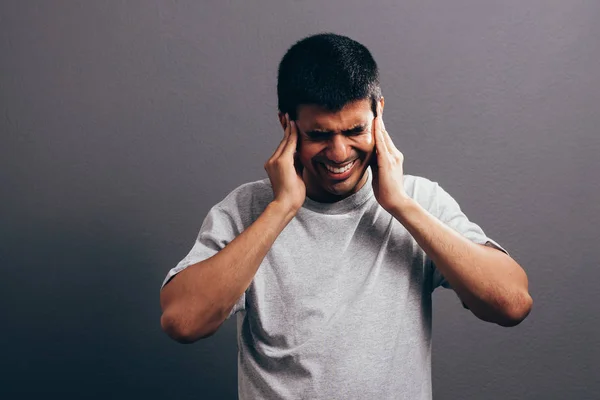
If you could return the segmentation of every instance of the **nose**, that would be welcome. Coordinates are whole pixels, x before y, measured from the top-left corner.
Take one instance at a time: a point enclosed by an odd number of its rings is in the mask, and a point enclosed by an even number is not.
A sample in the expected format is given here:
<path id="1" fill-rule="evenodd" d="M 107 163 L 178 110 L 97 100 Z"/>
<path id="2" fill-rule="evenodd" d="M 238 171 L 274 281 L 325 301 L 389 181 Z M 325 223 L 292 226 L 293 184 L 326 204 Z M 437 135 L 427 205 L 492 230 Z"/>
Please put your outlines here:
<path id="1" fill-rule="evenodd" d="M 349 146 L 346 139 L 344 135 L 340 134 L 333 134 L 328 142 L 325 154 L 328 160 L 334 163 L 341 164 L 347 161 L 351 153 Z"/>

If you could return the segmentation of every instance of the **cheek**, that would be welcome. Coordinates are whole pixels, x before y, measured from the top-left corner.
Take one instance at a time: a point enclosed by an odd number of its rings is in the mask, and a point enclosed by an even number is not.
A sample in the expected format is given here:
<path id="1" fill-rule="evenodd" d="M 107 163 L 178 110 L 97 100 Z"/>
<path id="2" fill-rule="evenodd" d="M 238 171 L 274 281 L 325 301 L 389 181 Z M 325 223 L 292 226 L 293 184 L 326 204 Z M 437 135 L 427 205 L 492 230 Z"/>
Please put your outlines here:
<path id="1" fill-rule="evenodd" d="M 357 140 L 356 145 L 357 148 L 366 153 L 369 153 L 373 151 L 375 146 L 374 138 L 373 138 L 372 134 L 366 134 L 359 139 L 361 140 Z"/>
<path id="2" fill-rule="evenodd" d="M 299 158 L 303 165 L 310 165 L 312 158 L 318 153 L 318 149 L 316 149 L 310 144 L 304 143 L 298 148 L 297 152 L 299 156 Z"/>

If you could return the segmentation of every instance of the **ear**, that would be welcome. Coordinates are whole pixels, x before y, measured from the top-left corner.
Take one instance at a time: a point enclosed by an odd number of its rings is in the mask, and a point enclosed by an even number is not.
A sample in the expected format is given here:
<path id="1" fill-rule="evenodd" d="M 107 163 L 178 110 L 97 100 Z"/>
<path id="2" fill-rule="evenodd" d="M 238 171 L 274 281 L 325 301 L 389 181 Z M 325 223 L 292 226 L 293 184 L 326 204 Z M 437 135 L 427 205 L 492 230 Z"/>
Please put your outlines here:
<path id="1" fill-rule="evenodd" d="M 278 112 L 278 117 L 281 125 L 284 131 L 286 128 L 286 121 L 285 114 Z"/>
<path id="2" fill-rule="evenodd" d="M 379 103 L 380 105 L 380 112 L 382 116 L 384 108 L 385 102 L 384 97 L 382 96 Z"/>

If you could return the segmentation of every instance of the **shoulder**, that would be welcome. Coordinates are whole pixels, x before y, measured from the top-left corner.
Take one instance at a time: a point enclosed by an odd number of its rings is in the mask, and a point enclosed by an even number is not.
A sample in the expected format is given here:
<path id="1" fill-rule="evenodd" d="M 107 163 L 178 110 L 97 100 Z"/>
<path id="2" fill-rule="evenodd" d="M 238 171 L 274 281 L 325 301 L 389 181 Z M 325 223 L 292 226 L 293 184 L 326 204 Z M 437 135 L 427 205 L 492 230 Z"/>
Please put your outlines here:
<path id="1" fill-rule="evenodd" d="M 404 174 L 404 185 L 406 189 L 413 191 L 421 189 L 430 190 L 434 190 L 432 189 L 439 184 L 435 181 L 422 176 L 410 175 Z"/>
<path id="2" fill-rule="evenodd" d="M 257 217 L 273 199 L 273 193 L 271 184 L 268 178 L 262 179 L 242 184 L 236 187 L 230 192 L 219 202 L 213 208 L 219 209 L 231 215 L 238 216 L 247 222 L 249 222 Z"/>
<path id="3" fill-rule="evenodd" d="M 246 203 L 249 201 L 270 197 L 272 197 L 272 193 L 271 184 L 268 178 L 258 180 L 242 184 L 233 189 L 221 202 L 227 202 Z"/>
<path id="4" fill-rule="evenodd" d="M 427 209 L 431 209 L 434 205 L 440 189 L 438 182 L 432 180 L 425 177 L 412 175 L 404 175 L 404 188 L 407 195 Z"/>

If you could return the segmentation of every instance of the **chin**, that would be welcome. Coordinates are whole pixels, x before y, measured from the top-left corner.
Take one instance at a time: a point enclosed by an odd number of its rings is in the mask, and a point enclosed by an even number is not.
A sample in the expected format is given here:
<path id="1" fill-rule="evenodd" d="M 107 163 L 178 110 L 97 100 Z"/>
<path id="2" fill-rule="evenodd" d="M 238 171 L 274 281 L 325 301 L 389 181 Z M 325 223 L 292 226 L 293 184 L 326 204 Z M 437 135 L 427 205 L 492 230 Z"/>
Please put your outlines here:
<path id="1" fill-rule="evenodd" d="M 358 160 L 356 165 L 353 168 L 353 172 L 345 179 L 336 181 L 335 179 L 330 179 L 322 170 L 318 163 L 311 163 L 311 169 L 310 173 L 314 187 L 321 195 L 314 194 L 318 197 L 321 197 L 324 202 L 333 202 L 341 200 L 355 193 L 358 189 L 357 187 L 360 183 L 366 171 L 364 158 Z"/>

